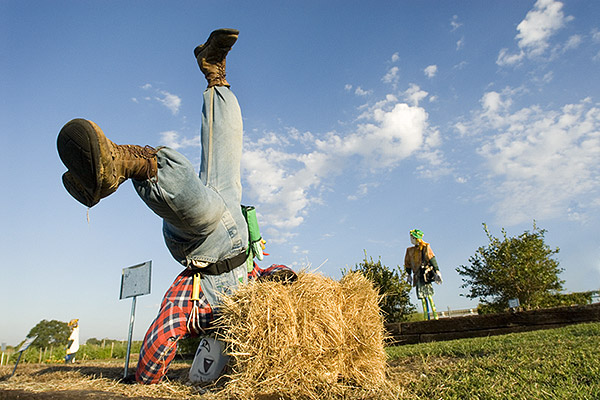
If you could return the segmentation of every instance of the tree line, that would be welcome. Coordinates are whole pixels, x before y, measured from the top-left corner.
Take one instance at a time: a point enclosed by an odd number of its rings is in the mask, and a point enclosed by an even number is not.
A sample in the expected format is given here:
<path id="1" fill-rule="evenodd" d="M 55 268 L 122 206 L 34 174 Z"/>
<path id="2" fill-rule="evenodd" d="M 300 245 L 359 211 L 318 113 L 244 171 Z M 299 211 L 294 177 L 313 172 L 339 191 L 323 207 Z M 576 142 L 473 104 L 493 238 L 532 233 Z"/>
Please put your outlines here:
<path id="1" fill-rule="evenodd" d="M 593 291 L 565 294 L 564 289 L 564 281 L 559 276 L 563 271 L 555 257 L 559 252 L 559 247 L 552 248 L 545 243 L 546 230 L 538 228 L 534 220 L 532 230 L 510 238 L 503 228 L 500 237 L 495 237 L 484 222 L 483 228 L 489 243 L 478 248 L 473 256 L 468 259 L 469 264 L 457 266 L 456 271 L 462 278 L 463 283 L 460 287 L 468 291 L 460 295 L 479 300 L 478 312 L 481 314 L 503 312 L 509 309 L 509 300 L 518 299 L 520 308 L 526 310 L 571 305 L 583 305 L 592 303 Z M 406 274 L 400 266 L 391 269 L 381 263 L 380 259 L 376 261 L 367 258 L 366 251 L 364 260 L 349 271 L 343 270 L 343 274 L 353 271 L 361 272 L 374 283 L 382 297 L 381 306 L 386 322 L 398 322 L 406 320 L 417 309 L 410 303 L 410 294 L 411 286 L 406 283 Z"/>
<path id="2" fill-rule="evenodd" d="M 478 248 L 468 260 L 468 265 L 456 266 L 456 272 L 462 277 L 463 283 L 461 288 L 468 290 L 462 296 L 479 300 L 478 312 L 482 314 L 507 311 L 510 299 L 519 299 L 520 308 L 524 310 L 578 304 L 591 304 L 593 291 L 567 294 L 563 293 L 565 282 L 558 277 L 563 271 L 555 257 L 559 252 L 559 247 L 552 248 L 545 243 L 546 230 L 538 228 L 534 221 L 532 230 L 510 238 L 503 228 L 500 237 L 495 237 L 484 222 L 483 228 L 489 243 Z M 406 320 L 417 311 L 410 299 L 411 286 L 407 283 L 405 269 L 399 266 L 392 269 L 383 264 L 380 258 L 376 260 L 367 256 L 366 250 L 364 259 L 349 270 L 343 269 L 341 273 L 360 272 L 373 282 L 381 297 L 380 306 L 386 322 L 398 322 Z M 29 333 L 27 337 L 38 336 L 31 347 L 39 349 L 65 347 L 70 333 L 67 322 L 41 320 Z M 90 338 L 85 344 L 97 347 L 114 346 L 115 340 Z"/>

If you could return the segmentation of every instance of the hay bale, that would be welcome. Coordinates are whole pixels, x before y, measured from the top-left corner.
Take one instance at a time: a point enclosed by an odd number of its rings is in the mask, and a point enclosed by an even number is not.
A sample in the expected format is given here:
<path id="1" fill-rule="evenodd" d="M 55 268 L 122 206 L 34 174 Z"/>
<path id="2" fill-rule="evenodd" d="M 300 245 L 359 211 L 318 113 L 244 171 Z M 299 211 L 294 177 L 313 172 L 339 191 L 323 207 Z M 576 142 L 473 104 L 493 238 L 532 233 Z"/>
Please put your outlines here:
<path id="1" fill-rule="evenodd" d="M 227 343 L 229 353 L 232 358 L 231 369 L 225 389 L 232 397 L 253 398 L 273 395 L 292 398 L 325 398 L 334 393 L 344 393 L 349 387 L 373 393 L 385 385 L 386 354 L 384 348 L 385 330 L 379 306 L 379 297 L 371 282 L 358 273 L 347 274 L 340 282 L 315 273 L 300 272 L 296 283 L 286 285 L 271 281 L 251 282 L 224 300 L 222 315 L 218 322 L 221 339 Z"/>

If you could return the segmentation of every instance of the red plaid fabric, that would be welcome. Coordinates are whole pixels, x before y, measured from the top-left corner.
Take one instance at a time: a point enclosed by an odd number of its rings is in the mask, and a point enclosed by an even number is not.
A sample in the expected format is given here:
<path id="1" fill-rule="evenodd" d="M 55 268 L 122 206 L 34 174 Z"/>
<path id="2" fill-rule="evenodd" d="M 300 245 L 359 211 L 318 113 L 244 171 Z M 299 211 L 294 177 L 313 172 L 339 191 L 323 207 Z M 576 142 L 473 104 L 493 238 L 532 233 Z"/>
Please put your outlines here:
<path id="1" fill-rule="evenodd" d="M 188 318 L 194 305 L 191 300 L 194 270 L 184 270 L 175 280 L 164 296 L 158 316 L 151 325 L 146 334 L 140 352 L 139 360 L 136 372 L 136 380 L 141 383 L 148 384 L 158 383 L 165 375 L 171 362 L 175 356 L 178 341 L 188 336 L 195 336 L 193 332 L 189 331 L 187 325 Z M 205 329 L 209 328 L 211 323 L 214 319 L 213 311 L 202 291 L 198 305 L 198 315 L 201 327 Z M 290 270 L 286 265 L 272 265 L 266 269 L 262 269 L 254 262 L 254 268 L 248 275 L 248 279 L 256 279 L 262 276 L 267 276 L 282 270 Z"/>

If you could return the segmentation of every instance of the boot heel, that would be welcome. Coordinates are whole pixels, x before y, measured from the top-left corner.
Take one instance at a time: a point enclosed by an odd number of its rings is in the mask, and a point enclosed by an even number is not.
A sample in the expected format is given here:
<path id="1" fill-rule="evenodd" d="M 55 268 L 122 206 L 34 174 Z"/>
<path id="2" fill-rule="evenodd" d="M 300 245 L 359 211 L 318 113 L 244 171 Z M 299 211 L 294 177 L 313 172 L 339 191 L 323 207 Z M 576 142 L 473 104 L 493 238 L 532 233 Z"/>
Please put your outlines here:
<path id="1" fill-rule="evenodd" d="M 74 198 L 82 204 L 88 207 L 92 207 L 99 202 L 100 199 L 95 199 L 93 195 L 88 192 L 85 188 L 70 172 L 65 172 L 62 177 L 63 184 L 68 193 Z"/>
<path id="2" fill-rule="evenodd" d="M 59 133 L 57 140 L 57 147 L 60 158 L 69 171 L 87 188 L 93 192 L 98 190 L 100 186 L 100 149 L 94 128 L 87 120 L 81 119 L 74 119 L 66 124 Z"/>

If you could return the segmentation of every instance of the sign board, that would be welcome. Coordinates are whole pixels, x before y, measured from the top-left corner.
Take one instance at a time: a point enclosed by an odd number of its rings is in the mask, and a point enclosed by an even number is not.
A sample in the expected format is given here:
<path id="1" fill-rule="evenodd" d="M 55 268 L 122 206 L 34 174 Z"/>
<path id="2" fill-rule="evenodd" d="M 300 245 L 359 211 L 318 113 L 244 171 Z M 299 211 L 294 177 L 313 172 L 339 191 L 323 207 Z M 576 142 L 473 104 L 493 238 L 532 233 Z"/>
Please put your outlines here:
<path id="1" fill-rule="evenodd" d="M 33 342 L 38 336 L 37 335 L 32 338 L 26 338 L 26 339 L 17 351 L 20 352 L 25 351 Z"/>
<path id="2" fill-rule="evenodd" d="M 151 261 L 147 261 L 147 262 L 123 269 L 122 272 L 121 286 L 120 299 L 124 299 L 148 294 L 151 292 Z"/>
<path id="3" fill-rule="evenodd" d="M 16 370 L 24 351 L 33 343 L 38 336 L 37 335 L 31 338 L 26 338 L 26 339 L 17 351 L 19 355 L 15 364 L 15 366 L 10 377 L 14 375 Z"/>
<path id="4" fill-rule="evenodd" d="M 509 308 L 518 308 L 520 305 L 519 299 L 509 299 L 508 302 Z"/>

